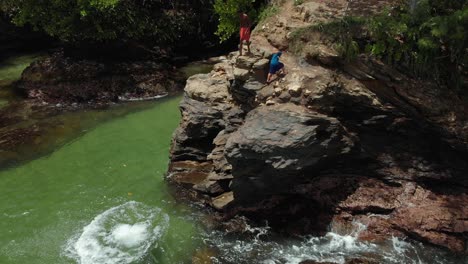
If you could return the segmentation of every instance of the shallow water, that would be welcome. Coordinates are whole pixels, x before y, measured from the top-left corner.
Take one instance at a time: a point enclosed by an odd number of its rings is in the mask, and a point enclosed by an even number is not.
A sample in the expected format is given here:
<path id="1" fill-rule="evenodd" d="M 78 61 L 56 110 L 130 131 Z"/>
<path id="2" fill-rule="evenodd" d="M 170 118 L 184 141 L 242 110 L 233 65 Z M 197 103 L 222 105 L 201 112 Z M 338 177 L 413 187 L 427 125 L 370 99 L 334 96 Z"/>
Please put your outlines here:
<path id="1" fill-rule="evenodd" d="M 47 155 L 29 157 L 20 165 L 0 171 L 0 263 L 45 263 L 119 264 L 124 263 L 263 263 L 267 264 L 286 263 L 294 264 L 306 260 L 343 262 L 351 257 L 376 259 L 381 263 L 466 263 L 466 260 L 419 244 L 393 239 L 379 245 L 356 240 L 357 235 L 365 227 L 357 223 L 354 231 L 346 235 L 330 231 L 325 237 L 287 238 L 278 236 L 269 231 L 268 227 L 248 228 L 243 236 L 227 235 L 222 231 L 205 230 L 200 223 L 204 217 L 201 212 L 175 202 L 163 179 L 167 166 L 171 136 L 180 119 L 178 104 L 182 97 L 174 97 L 151 102 L 144 102 L 121 105 L 104 110 L 83 111 L 51 117 L 48 122 L 61 124 L 47 132 L 39 142 L 50 149 Z M 28 145 L 22 153 L 33 152 L 37 145 Z M 190 74 L 196 72 L 197 66 L 187 69 Z"/>
<path id="2" fill-rule="evenodd" d="M 42 53 L 34 53 L 30 54 L 16 56 L 12 56 L 3 61 L 0 61 L 0 86 L 8 84 L 16 80 L 20 77 L 23 70 L 27 67 L 34 61 L 40 58 L 45 54 Z"/>

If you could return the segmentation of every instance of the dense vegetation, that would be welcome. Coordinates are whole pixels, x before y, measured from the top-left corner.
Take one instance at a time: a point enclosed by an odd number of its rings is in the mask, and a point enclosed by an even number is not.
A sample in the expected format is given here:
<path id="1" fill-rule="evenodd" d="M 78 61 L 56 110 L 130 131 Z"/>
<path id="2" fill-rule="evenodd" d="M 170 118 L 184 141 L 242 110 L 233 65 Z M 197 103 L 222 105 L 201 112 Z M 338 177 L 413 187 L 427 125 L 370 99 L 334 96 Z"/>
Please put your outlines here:
<path id="1" fill-rule="evenodd" d="M 69 1 L 45 0 L 41 1 L 33 0 L 1 0 L 0 9 L 10 17 L 17 26 L 30 25 L 35 29 L 43 31 L 50 35 L 68 43 L 87 42 L 102 42 L 116 40 L 150 40 L 157 44 L 171 44 L 184 40 L 208 37 L 211 25 L 215 25 L 211 10 L 212 0 L 206 0 L 83 0 Z M 208 30 L 202 31 L 203 28 Z"/>
<path id="2" fill-rule="evenodd" d="M 462 76 L 466 73 L 468 62 L 468 0 L 421 0 L 419 1 L 410 1 L 411 4 L 401 4 L 368 21 L 369 31 L 374 42 L 366 48 L 371 53 L 384 59 L 389 63 L 401 65 L 418 76 L 429 77 L 434 77 L 438 80 L 446 79 L 451 80 L 451 84 L 461 88 L 463 84 Z"/>
<path id="3" fill-rule="evenodd" d="M 468 0 L 402 0 L 397 4 L 387 9 L 380 14 L 369 18 L 346 16 L 339 20 L 329 23 L 316 25 L 298 30 L 294 35 L 295 39 L 292 46 L 297 51 L 312 38 L 314 32 L 321 32 L 331 38 L 332 46 L 347 60 L 352 60 L 360 53 L 365 52 L 371 54 L 416 76 L 433 79 L 441 84 L 447 84 L 452 87 L 463 88 L 466 82 L 468 58 Z"/>
<path id="4" fill-rule="evenodd" d="M 36 29 L 44 32 L 65 42 L 100 42 L 119 39 L 149 39 L 163 43 L 172 43 L 195 36 L 213 34 L 217 27 L 216 33 L 222 41 L 226 41 L 238 31 L 238 25 L 239 21 L 237 11 L 241 10 L 249 14 L 253 21 L 257 20 L 260 9 L 266 6 L 267 0 L 170 0 L 86 0 L 68 1 L 46 0 L 39 2 L 35 0 L 1 0 L 0 5 L 0 11 L 9 16 L 17 26 L 30 25 Z"/>

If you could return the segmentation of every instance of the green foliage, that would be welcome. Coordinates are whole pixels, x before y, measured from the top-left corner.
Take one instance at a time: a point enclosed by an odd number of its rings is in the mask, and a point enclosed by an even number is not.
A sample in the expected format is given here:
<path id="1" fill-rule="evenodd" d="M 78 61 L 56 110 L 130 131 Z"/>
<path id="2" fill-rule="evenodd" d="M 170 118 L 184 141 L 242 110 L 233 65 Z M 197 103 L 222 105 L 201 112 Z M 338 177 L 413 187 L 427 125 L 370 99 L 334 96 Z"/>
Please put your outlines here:
<path id="1" fill-rule="evenodd" d="M 466 78 L 468 59 L 467 49 L 468 45 L 468 5 L 466 0 L 428 0 L 410 1 L 417 4 L 412 9 L 406 0 L 402 0 L 400 4 L 386 10 L 380 14 L 369 18 L 352 17 L 348 16 L 341 19 L 296 30 L 292 35 L 292 42 L 290 46 L 294 52 L 300 53 L 305 45 L 313 44 L 314 39 L 326 37 L 331 46 L 347 61 L 351 60 L 361 52 L 367 52 L 416 76 L 433 79 L 451 86 L 463 87 L 463 78 Z"/>
<path id="2" fill-rule="evenodd" d="M 342 19 L 337 20 L 327 23 L 321 23 L 311 26 L 298 29 L 291 34 L 291 39 L 292 39 L 290 47 L 294 53 L 300 53 L 306 44 L 311 42 L 318 37 L 315 33 L 320 33 L 321 36 L 325 35 L 327 37 L 327 41 L 339 54 L 343 58 L 347 61 L 355 59 L 361 50 L 359 45 L 355 39 L 356 32 L 361 31 L 363 26 L 365 23 L 365 19 L 358 17 L 347 16 Z"/>
<path id="3" fill-rule="evenodd" d="M 368 20 L 369 30 L 373 41 L 366 49 L 374 55 L 386 60 L 388 63 L 401 65 L 412 71 L 415 75 L 426 77 L 434 77 L 438 80 L 450 79 L 453 84 L 459 85 L 461 76 L 468 62 L 467 48 L 468 26 L 468 6 L 465 0 L 420 0 L 413 10 L 404 4 L 385 11 L 381 14 Z"/>
<path id="4" fill-rule="evenodd" d="M 246 13 L 252 21 L 255 21 L 257 17 L 257 13 L 254 8 L 253 4 L 256 0 L 215 0 L 214 4 L 214 8 L 215 12 L 219 17 L 218 28 L 216 32 L 222 42 L 227 40 L 233 35 L 239 31 L 240 21 L 238 11 L 241 11 Z"/>
<path id="5" fill-rule="evenodd" d="M 181 40 L 182 32 L 197 33 L 197 14 L 189 7 L 198 6 L 203 7 L 210 6 L 212 2 L 201 0 L 196 1 L 184 0 L 175 0 L 171 1 L 159 0 L 136 1 L 130 0 L 75 0 L 71 1 L 59 0 L 2 0 L 1 9 L 12 16 L 14 23 L 20 26 L 31 25 L 34 29 L 43 31 L 66 42 L 78 42 L 82 41 L 95 42 L 101 42 L 119 39 L 153 39 L 156 43 L 166 43 Z"/>

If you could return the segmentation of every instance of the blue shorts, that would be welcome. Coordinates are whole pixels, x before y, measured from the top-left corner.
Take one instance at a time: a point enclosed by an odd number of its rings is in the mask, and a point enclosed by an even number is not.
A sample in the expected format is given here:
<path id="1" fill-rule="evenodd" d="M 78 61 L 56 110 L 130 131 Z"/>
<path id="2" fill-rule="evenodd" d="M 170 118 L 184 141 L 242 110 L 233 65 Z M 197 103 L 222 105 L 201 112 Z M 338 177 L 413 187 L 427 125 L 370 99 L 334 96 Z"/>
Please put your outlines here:
<path id="1" fill-rule="evenodd" d="M 274 74 L 278 71 L 284 67 L 284 64 L 280 62 L 277 64 L 270 64 L 269 74 L 270 72 L 270 74 Z"/>

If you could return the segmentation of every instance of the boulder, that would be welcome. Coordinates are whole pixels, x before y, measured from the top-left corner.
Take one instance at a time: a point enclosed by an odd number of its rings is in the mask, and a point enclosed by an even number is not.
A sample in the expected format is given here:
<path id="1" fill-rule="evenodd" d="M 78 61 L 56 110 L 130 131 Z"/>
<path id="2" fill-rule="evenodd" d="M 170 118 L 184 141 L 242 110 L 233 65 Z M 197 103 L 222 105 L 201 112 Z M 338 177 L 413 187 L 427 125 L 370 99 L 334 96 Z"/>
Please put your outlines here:
<path id="1" fill-rule="evenodd" d="M 227 159 L 232 166 L 233 182 L 233 190 L 237 200 L 251 201 L 259 197 L 278 192 L 285 192 L 289 186 L 293 186 L 304 177 L 314 177 L 312 171 L 322 164 L 333 160 L 350 152 L 355 144 L 337 119 L 309 111 L 305 108 L 291 104 L 258 107 L 249 113 L 244 124 L 227 140 L 225 154 Z"/>
<path id="2" fill-rule="evenodd" d="M 257 81 L 250 80 L 245 82 L 241 81 L 235 80 L 233 84 L 231 85 L 230 90 L 231 93 L 233 98 L 240 104 L 251 107 L 255 105 L 255 99 L 257 95 L 265 86 L 266 85 Z"/>
<path id="3" fill-rule="evenodd" d="M 212 141 L 220 131 L 224 129 L 225 125 L 223 118 L 223 113 L 222 109 L 216 107 L 190 98 L 185 96 L 181 103 L 182 120 L 181 125 L 176 130 L 173 137 L 173 142 L 171 152 L 171 160 L 174 161 L 187 160 L 204 161 L 207 159 L 207 155 L 212 151 Z"/>
<path id="4" fill-rule="evenodd" d="M 234 74 L 234 78 L 239 81 L 246 81 L 249 77 L 250 73 L 249 70 L 244 69 L 240 68 L 235 68 L 233 74 Z"/>
<path id="5" fill-rule="evenodd" d="M 252 66 L 260 59 L 258 57 L 244 56 L 238 56 L 235 62 L 235 67 L 242 69 L 249 70 L 253 67 Z"/>
<path id="6" fill-rule="evenodd" d="M 213 78 L 208 74 L 197 74 L 192 76 L 188 79 L 184 90 L 187 96 L 193 99 L 200 101 L 219 102 L 223 102 L 231 100 L 232 98 L 228 91 L 229 83 L 226 79 L 221 77 L 217 78 Z"/>

